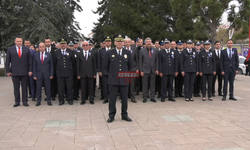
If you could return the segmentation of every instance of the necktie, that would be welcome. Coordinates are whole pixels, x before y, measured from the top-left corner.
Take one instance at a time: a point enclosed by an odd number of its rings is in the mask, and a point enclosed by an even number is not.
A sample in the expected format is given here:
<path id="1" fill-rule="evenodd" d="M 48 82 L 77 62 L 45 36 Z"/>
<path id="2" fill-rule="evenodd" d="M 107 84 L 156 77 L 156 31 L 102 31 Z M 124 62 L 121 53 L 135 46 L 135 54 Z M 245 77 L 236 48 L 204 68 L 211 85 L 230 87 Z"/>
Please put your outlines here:
<path id="1" fill-rule="evenodd" d="M 149 49 L 149 56 L 151 59 L 151 51 Z"/>
<path id="2" fill-rule="evenodd" d="M 41 59 L 42 65 L 44 61 L 43 57 L 43 53 L 42 51 Z"/>
<path id="3" fill-rule="evenodd" d="M 121 51 L 119 49 L 119 56 L 121 56 Z"/>
<path id="4" fill-rule="evenodd" d="M 217 50 L 217 55 L 220 59 L 219 54 L 219 50 Z"/>
<path id="5" fill-rule="evenodd" d="M 21 50 L 19 46 L 18 54 L 21 59 Z"/>
<path id="6" fill-rule="evenodd" d="M 63 49 L 62 54 L 65 55 L 65 51 Z"/>
<path id="7" fill-rule="evenodd" d="M 85 50 L 85 58 L 87 61 L 87 52 Z"/>
<path id="8" fill-rule="evenodd" d="M 230 48 L 229 51 L 229 58 L 231 59 L 232 58 L 232 54 L 230 53 L 232 53 Z"/>

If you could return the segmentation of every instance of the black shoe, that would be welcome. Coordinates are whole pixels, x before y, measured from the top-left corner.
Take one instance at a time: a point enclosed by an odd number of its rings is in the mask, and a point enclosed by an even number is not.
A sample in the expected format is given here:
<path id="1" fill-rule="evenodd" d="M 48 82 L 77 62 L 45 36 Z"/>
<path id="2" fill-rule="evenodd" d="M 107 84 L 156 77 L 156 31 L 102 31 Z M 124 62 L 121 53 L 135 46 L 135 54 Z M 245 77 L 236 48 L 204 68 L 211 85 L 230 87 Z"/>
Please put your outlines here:
<path id="1" fill-rule="evenodd" d="M 124 120 L 128 122 L 133 122 L 131 121 L 133 120 L 128 117 L 122 117 L 122 120 Z"/>
<path id="2" fill-rule="evenodd" d="M 157 98 L 161 98 L 160 94 L 159 96 L 158 94 Z"/>
<path id="3" fill-rule="evenodd" d="M 87 102 L 85 101 L 83 101 L 79 104 L 82 105 L 83 105 Z"/>
<path id="4" fill-rule="evenodd" d="M 14 107 L 16 107 L 21 106 L 19 105 L 21 104 L 16 102 L 13 106 Z"/>
<path id="5" fill-rule="evenodd" d="M 52 103 L 51 102 L 47 102 L 48 107 L 49 106 L 52 106 Z"/>
<path id="6" fill-rule="evenodd" d="M 131 102 L 136 103 L 137 103 L 137 102 L 134 97 L 133 99 L 132 97 Z"/>
<path id="7" fill-rule="evenodd" d="M 203 101 L 206 101 L 206 98 L 202 98 Z"/>
<path id="8" fill-rule="evenodd" d="M 47 97 L 43 100 L 46 101 L 47 101 Z"/>
<path id="9" fill-rule="evenodd" d="M 105 104 L 109 102 L 108 99 L 105 99 L 103 102 L 103 104 Z"/>
<path id="10" fill-rule="evenodd" d="M 198 95 L 196 94 L 194 94 L 194 97 L 198 97 Z"/>
<path id="11" fill-rule="evenodd" d="M 90 104 L 93 105 L 94 105 L 94 101 L 92 100 L 90 100 Z"/>
<path id="12" fill-rule="evenodd" d="M 55 97 L 52 97 L 52 101 L 55 101 L 56 100 Z"/>
<path id="13" fill-rule="evenodd" d="M 223 96 L 222 101 L 226 101 L 226 96 Z"/>
<path id="14" fill-rule="evenodd" d="M 179 94 L 179 97 L 184 97 L 184 95 L 183 94 Z"/>
<path id="15" fill-rule="evenodd" d="M 201 97 L 201 95 L 199 94 L 197 94 L 197 97 Z"/>
<path id="16" fill-rule="evenodd" d="M 102 96 L 101 95 L 100 100 L 104 100 L 104 96 Z"/>
<path id="17" fill-rule="evenodd" d="M 189 102 L 189 99 L 187 98 L 184 100 L 187 102 Z"/>
<path id="18" fill-rule="evenodd" d="M 116 119 L 113 118 L 108 118 L 107 123 L 111 123 Z"/>
<path id="19" fill-rule="evenodd" d="M 213 100 L 211 97 L 207 99 L 210 101 L 214 101 Z"/>
<path id="20" fill-rule="evenodd" d="M 161 98 L 161 102 L 165 102 L 165 98 Z"/>
<path id="21" fill-rule="evenodd" d="M 73 105 L 73 101 L 68 101 L 69 106 L 70 105 Z"/>
<path id="22" fill-rule="evenodd" d="M 194 99 L 190 98 L 189 101 L 194 101 Z"/>
<path id="23" fill-rule="evenodd" d="M 35 106 L 40 106 L 42 104 L 39 102 L 37 102 Z"/>
<path id="24" fill-rule="evenodd" d="M 143 99 L 143 103 L 146 103 L 147 101 L 147 99 Z"/>
<path id="25" fill-rule="evenodd" d="M 59 102 L 60 107 L 62 105 L 64 105 L 64 102 Z"/>
<path id="26" fill-rule="evenodd" d="M 229 100 L 232 100 L 237 101 L 237 99 L 235 97 L 231 96 L 230 95 Z"/>
<path id="27" fill-rule="evenodd" d="M 25 103 L 24 101 L 23 106 L 28 107 L 29 105 L 26 101 Z"/>
<path id="28" fill-rule="evenodd" d="M 215 97 L 215 93 L 212 93 L 212 97 Z"/>
<path id="29" fill-rule="evenodd" d="M 169 98 L 168 100 L 174 102 L 175 102 L 177 101 L 173 98 Z"/>
<path id="30" fill-rule="evenodd" d="M 31 100 L 35 102 L 37 100 L 35 98 L 31 98 L 33 99 Z"/>
<path id="31" fill-rule="evenodd" d="M 153 102 L 155 103 L 158 102 L 153 98 L 149 100 Z"/>

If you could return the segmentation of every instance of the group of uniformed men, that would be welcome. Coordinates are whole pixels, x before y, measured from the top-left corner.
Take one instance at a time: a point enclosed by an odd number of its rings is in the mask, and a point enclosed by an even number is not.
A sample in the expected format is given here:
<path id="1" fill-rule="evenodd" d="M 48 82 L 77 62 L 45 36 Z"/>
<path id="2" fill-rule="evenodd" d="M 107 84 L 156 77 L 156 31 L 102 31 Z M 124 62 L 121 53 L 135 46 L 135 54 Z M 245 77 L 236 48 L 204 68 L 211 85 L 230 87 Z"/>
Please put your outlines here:
<path id="1" fill-rule="evenodd" d="M 20 106 L 20 81 L 22 88 L 22 101 L 24 106 L 29 106 L 27 102 L 27 94 L 25 90 L 25 85 L 30 85 L 31 90 L 30 94 L 33 101 L 36 101 L 36 106 L 41 105 L 41 90 L 44 85 L 45 89 L 47 105 L 52 106 L 51 100 L 55 100 L 56 95 L 58 94 L 59 105 L 63 105 L 66 98 L 69 105 L 73 105 L 73 100 L 77 100 L 79 96 L 79 90 L 81 87 L 81 105 L 84 105 L 88 99 L 90 104 L 94 104 L 95 91 L 96 87 L 96 78 L 98 74 L 100 78 L 101 98 L 104 103 L 109 103 L 109 116 L 108 123 L 113 122 L 116 113 L 116 109 L 115 105 L 117 97 L 120 95 L 122 106 L 122 120 L 128 121 L 132 121 L 128 116 L 127 110 L 128 104 L 127 99 L 131 97 L 131 102 L 136 103 L 135 95 L 139 95 L 142 90 L 143 103 L 146 103 L 148 97 L 153 102 L 158 102 L 154 99 L 157 91 L 159 97 L 163 103 L 167 96 L 169 101 L 175 102 L 175 98 L 180 97 L 184 97 L 187 102 L 195 100 L 192 97 L 201 97 L 200 92 L 202 93 L 202 100 L 206 101 L 206 92 L 208 89 L 208 100 L 212 101 L 212 99 L 215 95 L 215 81 L 218 76 L 218 95 L 223 96 L 222 101 L 226 100 L 228 80 L 230 84 L 229 100 L 237 100 L 233 93 L 233 86 L 234 78 L 238 71 L 239 64 L 237 50 L 232 49 L 233 41 L 227 40 L 227 50 L 221 50 L 220 42 L 216 41 L 212 49 L 211 41 L 199 42 L 194 42 L 190 39 L 185 42 L 181 40 L 173 41 L 167 38 L 162 41 L 156 41 L 154 45 L 149 37 L 144 40 L 138 38 L 134 45 L 132 40 L 121 34 L 116 34 L 113 39 L 110 36 L 106 36 L 103 41 L 99 50 L 93 48 L 93 39 L 88 39 L 81 43 L 81 49 L 78 40 L 67 41 L 66 39 L 60 39 L 57 48 L 53 47 L 49 38 L 45 39 L 45 43 L 40 42 L 38 54 L 29 48 L 30 40 L 25 40 L 25 46 L 22 46 L 22 40 L 19 36 L 15 40 L 15 46 L 9 48 L 7 52 L 6 63 L 6 71 L 8 76 L 12 76 L 13 85 L 14 85 L 15 107 Z M 136 74 L 136 77 L 120 76 L 121 73 Z M 115 48 L 110 48 L 114 39 Z M 222 80 L 224 78 L 223 94 L 222 91 Z M 173 84 L 175 80 L 175 89 Z"/>

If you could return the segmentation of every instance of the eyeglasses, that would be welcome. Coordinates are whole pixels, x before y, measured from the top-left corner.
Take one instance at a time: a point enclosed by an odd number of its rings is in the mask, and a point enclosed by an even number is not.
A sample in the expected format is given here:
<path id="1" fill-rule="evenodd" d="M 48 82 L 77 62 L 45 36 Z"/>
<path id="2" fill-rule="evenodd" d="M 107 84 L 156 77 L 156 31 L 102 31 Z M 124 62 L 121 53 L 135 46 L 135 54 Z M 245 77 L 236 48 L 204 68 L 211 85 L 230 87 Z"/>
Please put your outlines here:
<path id="1" fill-rule="evenodd" d="M 88 45 L 81 45 L 84 46 L 90 46 Z"/>

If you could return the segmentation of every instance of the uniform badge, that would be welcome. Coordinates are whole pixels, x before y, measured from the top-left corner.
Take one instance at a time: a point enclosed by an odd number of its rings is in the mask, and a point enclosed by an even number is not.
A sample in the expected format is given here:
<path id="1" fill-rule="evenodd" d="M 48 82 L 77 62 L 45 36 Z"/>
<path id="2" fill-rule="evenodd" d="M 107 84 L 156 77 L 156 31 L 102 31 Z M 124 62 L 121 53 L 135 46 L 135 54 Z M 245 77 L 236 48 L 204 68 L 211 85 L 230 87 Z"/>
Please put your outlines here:
<path id="1" fill-rule="evenodd" d="M 193 55 L 195 55 L 195 52 L 193 52 Z"/>
<path id="2" fill-rule="evenodd" d="M 47 58 L 47 55 L 45 55 L 45 58 Z"/>
<path id="3" fill-rule="evenodd" d="M 112 55 L 112 57 L 115 57 L 115 55 Z"/>
<path id="4" fill-rule="evenodd" d="M 126 55 L 125 53 L 124 58 L 127 59 L 127 54 Z"/>
<path id="5" fill-rule="evenodd" d="M 174 59 L 174 55 L 172 55 L 173 60 Z"/>
<path id="6" fill-rule="evenodd" d="M 89 56 L 91 56 L 91 52 L 89 52 Z"/>
<path id="7" fill-rule="evenodd" d="M 75 55 L 75 59 L 77 57 L 76 53 Z"/>
<path id="8" fill-rule="evenodd" d="M 172 50 L 172 55 L 174 55 L 174 52 Z"/>

